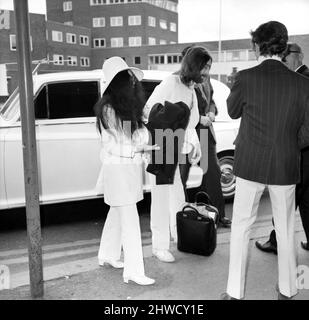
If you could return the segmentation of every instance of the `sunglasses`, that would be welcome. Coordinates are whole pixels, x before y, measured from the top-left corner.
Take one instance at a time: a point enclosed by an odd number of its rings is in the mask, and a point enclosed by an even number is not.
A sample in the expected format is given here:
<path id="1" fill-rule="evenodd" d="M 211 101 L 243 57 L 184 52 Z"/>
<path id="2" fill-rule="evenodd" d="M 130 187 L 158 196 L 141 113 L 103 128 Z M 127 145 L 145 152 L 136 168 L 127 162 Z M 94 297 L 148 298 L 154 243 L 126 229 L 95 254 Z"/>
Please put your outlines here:
<path id="1" fill-rule="evenodd" d="M 286 58 L 290 53 L 294 53 L 301 54 L 301 52 L 296 50 L 288 50 L 286 54 L 282 59 L 283 62 L 286 62 Z"/>

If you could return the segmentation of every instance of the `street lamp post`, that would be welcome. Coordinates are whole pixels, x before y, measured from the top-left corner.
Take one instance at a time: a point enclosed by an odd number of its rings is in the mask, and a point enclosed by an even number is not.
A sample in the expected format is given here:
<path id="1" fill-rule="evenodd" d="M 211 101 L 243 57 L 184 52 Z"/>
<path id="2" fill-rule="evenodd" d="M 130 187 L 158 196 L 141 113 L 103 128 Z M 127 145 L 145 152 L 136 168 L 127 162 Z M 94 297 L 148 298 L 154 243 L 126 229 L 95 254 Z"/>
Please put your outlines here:
<path id="1" fill-rule="evenodd" d="M 33 88 L 31 66 L 30 41 L 29 15 L 28 10 L 28 0 L 14 0 L 14 4 L 16 23 L 16 31 L 18 62 L 19 76 L 20 106 L 22 137 L 23 160 L 24 168 L 24 178 L 26 202 L 27 229 L 28 239 L 29 272 L 30 274 L 30 288 L 32 297 L 37 298 L 42 297 L 44 292 L 43 287 L 42 247 L 39 200 L 38 172 L 36 144 L 35 127 L 34 107 L 33 100 Z"/>
<path id="2" fill-rule="evenodd" d="M 221 81 L 221 73 L 220 69 L 221 65 L 221 50 L 222 52 L 221 43 L 221 39 L 222 21 L 222 0 L 220 0 L 219 5 L 219 32 L 218 49 L 218 80 Z"/>

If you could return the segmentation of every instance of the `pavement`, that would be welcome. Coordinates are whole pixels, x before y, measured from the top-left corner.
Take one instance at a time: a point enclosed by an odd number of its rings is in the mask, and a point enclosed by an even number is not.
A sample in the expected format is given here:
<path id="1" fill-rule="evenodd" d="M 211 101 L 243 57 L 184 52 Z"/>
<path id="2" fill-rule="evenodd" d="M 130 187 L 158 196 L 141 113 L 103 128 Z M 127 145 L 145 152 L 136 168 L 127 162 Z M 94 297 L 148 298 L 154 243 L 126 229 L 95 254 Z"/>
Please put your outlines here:
<path id="1" fill-rule="evenodd" d="M 69 249 L 67 255 L 74 254 L 74 263 L 64 261 L 56 265 L 48 265 L 49 258 L 57 258 L 57 247 L 51 245 L 43 247 L 44 255 L 44 300 L 219 300 L 221 293 L 225 292 L 228 272 L 230 233 L 228 229 L 218 229 L 217 248 L 213 255 L 207 257 L 183 253 L 178 251 L 175 244 L 171 242 L 171 250 L 177 260 L 173 263 L 162 263 L 152 256 L 151 249 L 151 239 L 149 230 L 144 231 L 142 235 L 146 275 L 157 280 L 153 286 L 140 286 L 133 283 L 125 284 L 122 279 L 122 271 L 108 267 L 102 267 L 98 266 L 96 255 L 99 244 L 99 239 L 77 241 L 66 244 Z M 275 288 L 277 281 L 277 256 L 273 254 L 266 254 L 256 249 L 254 243 L 258 239 L 266 240 L 272 228 L 269 217 L 256 222 L 253 227 L 249 249 L 249 258 L 245 300 L 277 300 L 277 295 Z M 300 247 L 300 241 L 305 239 L 299 215 L 296 220 L 296 236 L 298 263 L 300 273 L 305 280 L 300 282 L 301 289 L 294 300 L 309 300 L 309 253 Z M 10 289 L 0 290 L 0 300 L 31 300 L 28 272 L 22 271 L 14 274 L 11 278 Z M 20 260 L 9 251 L 0 252 L 1 264 L 14 265 Z M 78 252 L 84 252 L 85 245 L 90 257 L 81 256 L 78 260 Z M 141 224 L 149 223 L 149 218 L 141 217 Z M 26 251 L 19 253 L 27 260 Z"/>

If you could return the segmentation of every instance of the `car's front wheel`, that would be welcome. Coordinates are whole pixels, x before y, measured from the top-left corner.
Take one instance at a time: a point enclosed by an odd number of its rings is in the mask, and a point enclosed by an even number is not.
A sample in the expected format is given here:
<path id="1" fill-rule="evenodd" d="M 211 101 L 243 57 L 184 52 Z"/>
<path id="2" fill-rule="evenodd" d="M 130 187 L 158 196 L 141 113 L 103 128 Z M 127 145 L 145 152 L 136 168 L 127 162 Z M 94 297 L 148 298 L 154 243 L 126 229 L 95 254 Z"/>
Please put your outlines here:
<path id="1" fill-rule="evenodd" d="M 225 199 L 230 199 L 234 198 L 236 181 L 236 178 L 233 173 L 234 157 L 234 153 L 231 149 L 231 151 L 223 152 L 218 154 L 218 156 L 221 172 L 221 184 L 223 195 Z"/>

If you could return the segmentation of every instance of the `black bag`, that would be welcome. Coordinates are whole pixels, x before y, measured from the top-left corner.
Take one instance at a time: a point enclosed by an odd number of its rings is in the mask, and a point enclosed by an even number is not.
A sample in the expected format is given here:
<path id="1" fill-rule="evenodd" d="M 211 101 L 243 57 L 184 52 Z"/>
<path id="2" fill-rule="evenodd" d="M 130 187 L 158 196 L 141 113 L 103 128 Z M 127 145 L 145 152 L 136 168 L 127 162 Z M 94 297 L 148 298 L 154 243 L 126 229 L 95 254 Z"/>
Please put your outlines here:
<path id="1" fill-rule="evenodd" d="M 177 221 L 177 228 L 178 238 L 177 247 L 179 251 L 195 254 L 206 256 L 210 256 L 215 250 L 217 242 L 217 224 L 219 215 L 217 208 L 216 208 L 210 204 L 209 195 L 203 192 L 198 192 L 195 197 L 195 203 L 191 204 L 185 205 L 183 209 L 177 213 L 176 219 Z M 200 195 L 204 195 L 207 199 L 208 203 L 196 201 Z"/>

